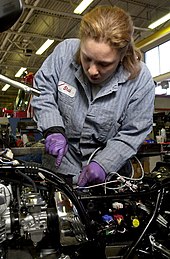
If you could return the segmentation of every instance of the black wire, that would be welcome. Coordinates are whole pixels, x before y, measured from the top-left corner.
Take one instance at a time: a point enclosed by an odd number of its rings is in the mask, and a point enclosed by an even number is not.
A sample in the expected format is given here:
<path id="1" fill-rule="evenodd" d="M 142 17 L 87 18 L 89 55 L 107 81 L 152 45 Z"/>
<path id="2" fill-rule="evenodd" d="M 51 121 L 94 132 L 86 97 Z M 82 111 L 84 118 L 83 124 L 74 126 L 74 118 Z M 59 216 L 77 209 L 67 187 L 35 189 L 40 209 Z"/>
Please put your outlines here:
<path id="1" fill-rule="evenodd" d="M 29 181 L 32 185 L 35 193 L 37 193 L 37 188 L 35 183 L 30 177 L 23 173 L 18 169 L 16 169 L 15 172 L 19 174 Z"/>

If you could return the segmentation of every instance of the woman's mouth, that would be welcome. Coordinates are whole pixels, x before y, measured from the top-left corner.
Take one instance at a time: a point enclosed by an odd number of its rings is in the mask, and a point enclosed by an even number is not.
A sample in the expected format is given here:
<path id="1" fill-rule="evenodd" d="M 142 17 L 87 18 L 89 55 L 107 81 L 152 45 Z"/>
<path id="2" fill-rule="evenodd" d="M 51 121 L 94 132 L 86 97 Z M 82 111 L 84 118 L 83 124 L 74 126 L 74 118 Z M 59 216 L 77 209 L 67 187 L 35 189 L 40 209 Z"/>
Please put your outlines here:
<path id="1" fill-rule="evenodd" d="M 99 77 L 91 76 L 89 77 L 91 81 L 97 81 L 101 79 Z"/>

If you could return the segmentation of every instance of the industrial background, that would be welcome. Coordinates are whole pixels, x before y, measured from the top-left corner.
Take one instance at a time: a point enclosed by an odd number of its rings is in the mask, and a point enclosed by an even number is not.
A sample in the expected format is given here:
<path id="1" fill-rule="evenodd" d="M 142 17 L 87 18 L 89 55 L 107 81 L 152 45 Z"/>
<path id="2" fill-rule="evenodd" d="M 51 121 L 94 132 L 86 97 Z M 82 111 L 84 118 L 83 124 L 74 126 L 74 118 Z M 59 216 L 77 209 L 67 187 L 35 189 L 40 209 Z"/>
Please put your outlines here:
<path id="1" fill-rule="evenodd" d="M 148 25 L 166 14 L 170 11 L 170 0 L 94 0 L 88 8 L 81 15 L 77 15 L 73 12 L 76 7 L 82 1 L 78 0 L 27 0 L 23 0 L 24 8 L 22 14 L 16 23 L 8 30 L 0 34 L 0 73 L 15 80 L 22 81 L 22 78 L 15 78 L 16 72 L 22 67 L 27 67 L 27 73 L 35 73 L 39 68 L 44 60 L 52 51 L 58 43 L 67 38 L 77 37 L 80 21 L 83 14 L 98 5 L 116 5 L 128 11 L 131 15 L 133 19 L 135 28 L 134 37 L 135 42 L 138 47 L 144 47 L 148 44 L 160 39 L 162 36 L 170 37 L 170 21 L 165 23 L 153 30 L 148 29 Z M 5 107 L 8 109 L 13 109 L 16 98 L 18 92 L 18 88 L 10 87 L 7 91 L 3 92 L 2 89 L 4 83 L 0 82 L 0 110 Z M 54 43 L 41 55 L 35 54 L 38 49 L 47 39 L 54 39 Z"/>

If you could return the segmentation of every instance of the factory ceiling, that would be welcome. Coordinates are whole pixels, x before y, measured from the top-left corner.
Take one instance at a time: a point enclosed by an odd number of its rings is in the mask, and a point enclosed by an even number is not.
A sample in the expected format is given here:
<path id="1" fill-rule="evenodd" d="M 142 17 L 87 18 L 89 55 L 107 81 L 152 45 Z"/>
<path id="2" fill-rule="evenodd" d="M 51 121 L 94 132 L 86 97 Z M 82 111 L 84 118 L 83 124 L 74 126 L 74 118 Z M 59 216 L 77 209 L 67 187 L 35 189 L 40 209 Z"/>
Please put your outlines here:
<path id="1" fill-rule="evenodd" d="M 77 15 L 73 13 L 74 9 L 82 0 L 23 0 L 24 8 L 21 16 L 13 26 L 0 34 L 0 74 L 4 75 L 12 79 L 16 80 L 15 75 L 18 70 L 22 67 L 26 67 L 28 73 L 36 73 L 44 60 L 52 51 L 57 44 L 65 39 L 69 38 L 76 37 L 78 32 L 81 18 L 81 15 Z M 83 14 L 92 8 L 98 5 L 116 5 L 128 11 L 131 15 L 133 19 L 135 28 L 134 37 L 136 44 L 156 33 L 170 26 L 170 22 L 165 23 L 153 30 L 148 30 L 148 25 L 159 18 L 170 12 L 170 0 L 94 0 L 91 4 L 85 11 Z M 12 109 L 15 102 L 18 91 L 18 89 L 11 86 L 6 92 L 1 91 L 4 83 L 0 81 L 0 110 L 4 107 Z M 47 39 L 54 39 L 54 43 L 41 55 L 34 54 L 37 50 Z M 19 77 L 18 81 L 22 81 Z"/>

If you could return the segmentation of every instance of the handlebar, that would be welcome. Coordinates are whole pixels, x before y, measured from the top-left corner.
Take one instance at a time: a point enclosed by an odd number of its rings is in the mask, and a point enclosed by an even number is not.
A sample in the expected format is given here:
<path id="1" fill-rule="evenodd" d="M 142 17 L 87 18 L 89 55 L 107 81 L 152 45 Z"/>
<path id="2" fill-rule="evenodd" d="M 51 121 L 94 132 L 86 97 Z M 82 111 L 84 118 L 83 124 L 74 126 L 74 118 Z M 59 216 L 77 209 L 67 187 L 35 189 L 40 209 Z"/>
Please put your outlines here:
<path id="1" fill-rule="evenodd" d="M 34 88 L 32 88 L 26 85 L 11 79 L 5 76 L 0 74 L 0 81 L 4 82 L 13 86 L 22 90 L 24 90 L 24 91 L 35 95 L 38 96 L 40 95 L 40 91 Z"/>

